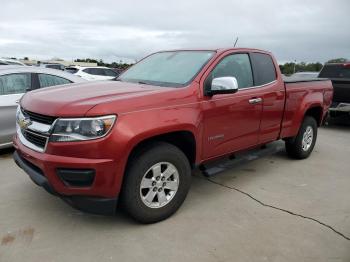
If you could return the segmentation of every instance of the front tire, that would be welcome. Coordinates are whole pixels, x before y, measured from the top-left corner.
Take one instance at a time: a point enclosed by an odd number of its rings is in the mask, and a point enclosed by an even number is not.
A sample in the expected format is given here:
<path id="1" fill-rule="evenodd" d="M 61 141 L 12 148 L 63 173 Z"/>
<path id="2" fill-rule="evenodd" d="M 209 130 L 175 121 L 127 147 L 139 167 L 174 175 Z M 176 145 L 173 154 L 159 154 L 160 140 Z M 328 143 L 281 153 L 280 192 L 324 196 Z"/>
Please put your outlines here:
<path id="1" fill-rule="evenodd" d="M 191 178 L 191 170 L 189 162 L 184 153 L 174 145 L 162 142 L 157 142 L 149 146 L 132 157 L 128 165 L 125 175 L 121 196 L 121 204 L 130 216 L 142 223 L 153 223 L 163 220 L 167 218 L 177 211 L 185 199 L 189 190 Z"/>
<path id="2" fill-rule="evenodd" d="M 317 124 L 316 120 L 312 117 L 306 116 L 303 121 L 298 133 L 294 138 L 288 138 L 285 142 L 286 150 L 288 155 L 292 158 L 299 159 L 304 159 L 308 157 L 312 152 L 316 142 L 317 136 Z"/>

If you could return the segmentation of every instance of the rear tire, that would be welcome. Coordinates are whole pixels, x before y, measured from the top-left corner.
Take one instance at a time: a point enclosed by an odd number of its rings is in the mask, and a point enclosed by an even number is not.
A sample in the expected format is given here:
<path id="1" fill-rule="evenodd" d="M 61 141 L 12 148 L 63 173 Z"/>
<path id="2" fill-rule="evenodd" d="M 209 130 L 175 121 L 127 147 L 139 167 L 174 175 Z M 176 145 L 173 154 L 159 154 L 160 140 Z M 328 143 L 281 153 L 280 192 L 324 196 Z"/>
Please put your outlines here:
<path id="1" fill-rule="evenodd" d="M 174 145 L 162 142 L 157 142 L 148 146 L 139 152 L 130 159 L 125 175 L 121 196 L 121 202 L 122 206 L 130 216 L 142 223 L 154 223 L 165 219 L 175 213 L 182 204 L 186 197 L 190 187 L 191 177 L 191 170 L 189 161 L 183 152 Z"/>
<path id="2" fill-rule="evenodd" d="M 312 152 L 316 142 L 317 136 L 317 124 L 316 120 L 312 117 L 306 116 L 303 121 L 298 133 L 294 138 L 288 138 L 285 142 L 286 150 L 289 157 L 296 159 L 304 159 L 308 157 Z"/>

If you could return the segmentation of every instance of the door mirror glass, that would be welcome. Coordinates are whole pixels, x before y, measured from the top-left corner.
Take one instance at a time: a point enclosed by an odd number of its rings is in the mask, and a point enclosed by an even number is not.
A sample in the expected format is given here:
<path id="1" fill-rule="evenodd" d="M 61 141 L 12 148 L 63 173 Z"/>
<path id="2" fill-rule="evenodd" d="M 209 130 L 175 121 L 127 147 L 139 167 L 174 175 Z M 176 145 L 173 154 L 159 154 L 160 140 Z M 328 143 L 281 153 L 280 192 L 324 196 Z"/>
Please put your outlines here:
<path id="1" fill-rule="evenodd" d="M 207 91 L 207 95 L 211 95 L 210 96 L 217 94 L 227 94 L 234 93 L 238 91 L 238 83 L 236 78 L 234 77 L 217 77 L 219 78 L 214 78 L 212 81 L 210 90 Z"/>

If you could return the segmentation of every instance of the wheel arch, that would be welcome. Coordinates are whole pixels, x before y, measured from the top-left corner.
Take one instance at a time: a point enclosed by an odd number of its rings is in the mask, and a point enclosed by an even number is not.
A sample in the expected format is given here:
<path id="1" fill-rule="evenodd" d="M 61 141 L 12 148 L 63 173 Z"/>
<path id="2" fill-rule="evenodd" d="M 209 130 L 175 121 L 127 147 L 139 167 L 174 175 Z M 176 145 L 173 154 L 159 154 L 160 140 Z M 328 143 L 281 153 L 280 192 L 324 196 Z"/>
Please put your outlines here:
<path id="1" fill-rule="evenodd" d="M 323 109 L 321 105 L 313 105 L 315 106 L 311 106 L 305 111 L 304 115 L 304 119 L 306 116 L 310 116 L 313 117 L 316 121 L 318 126 L 321 126 L 324 113 L 323 115 Z"/>
<path id="2" fill-rule="evenodd" d="M 197 147 L 196 142 L 197 144 L 196 138 L 193 132 L 188 130 L 178 130 L 157 134 L 158 135 L 148 136 L 134 142 L 131 148 L 132 148 L 128 155 L 127 164 L 128 165 L 131 159 L 137 154 L 142 151 L 147 149 L 151 145 L 157 142 L 165 142 L 173 145 L 179 148 L 186 156 L 192 168 L 195 166 L 196 161 Z"/>

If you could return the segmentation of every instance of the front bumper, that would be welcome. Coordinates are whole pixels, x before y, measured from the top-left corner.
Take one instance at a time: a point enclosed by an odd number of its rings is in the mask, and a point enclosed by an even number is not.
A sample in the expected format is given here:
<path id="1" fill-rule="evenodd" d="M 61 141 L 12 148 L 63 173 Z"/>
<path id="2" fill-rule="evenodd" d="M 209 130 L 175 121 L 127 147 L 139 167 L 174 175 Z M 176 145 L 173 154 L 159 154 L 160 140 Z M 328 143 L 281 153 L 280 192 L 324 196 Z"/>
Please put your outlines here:
<path id="1" fill-rule="evenodd" d="M 18 166 L 24 170 L 29 176 L 33 182 L 39 186 L 43 187 L 49 193 L 59 197 L 69 204 L 73 207 L 82 211 L 91 213 L 95 214 L 112 215 L 114 214 L 116 209 L 117 203 L 117 197 L 113 198 L 108 198 L 94 197 L 73 195 L 73 196 L 62 195 L 56 192 L 53 187 L 45 176 L 40 169 L 30 162 L 25 159 L 18 151 L 15 151 L 13 155 L 14 160 Z"/>

